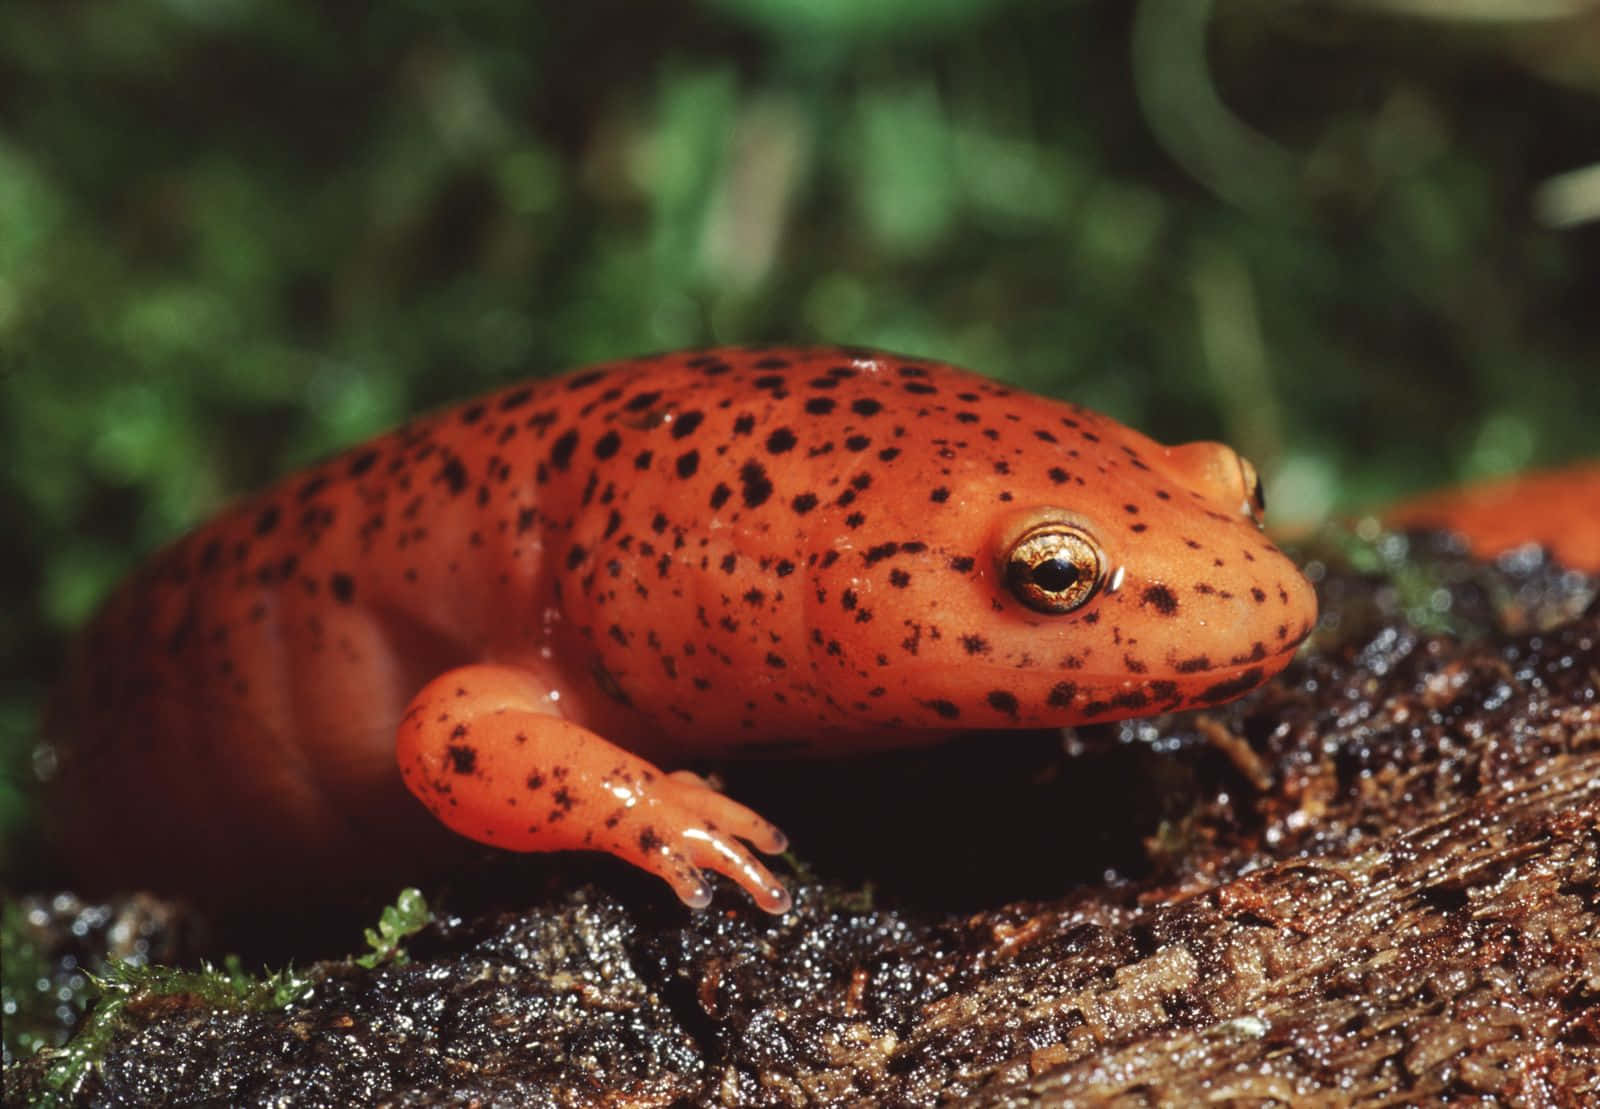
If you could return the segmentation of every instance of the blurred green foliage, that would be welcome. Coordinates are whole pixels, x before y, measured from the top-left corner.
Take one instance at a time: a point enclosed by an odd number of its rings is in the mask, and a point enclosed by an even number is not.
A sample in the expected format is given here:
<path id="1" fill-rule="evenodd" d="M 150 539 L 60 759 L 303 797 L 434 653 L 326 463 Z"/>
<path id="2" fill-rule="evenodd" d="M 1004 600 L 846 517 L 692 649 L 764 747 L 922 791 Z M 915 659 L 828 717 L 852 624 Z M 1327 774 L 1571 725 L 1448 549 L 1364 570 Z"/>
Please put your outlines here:
<path id="1" fill-rule="evenodd" d="M 239 492 L 420 409 L 512 378 L 647 350 L 750 340 L 842 340 L 942 358 L 1101 408 L 1162 438 L 1226 437 L 1262 463 L 1278 509 L 1300 523 L 1427 484 L 1600 450 L 1595 354 L 1600 347 L 1600 181 L 1561 177 L 1593 160 L 1600 119 L 1600 16 L 1587 4 L 1465 4 L 1460 22 L 1417 16 L 1448 4 L 1145 0 L 1136 4 L 1005 0 L 719 0 L 535 5 L 512 0 L 367 5 L 275 0 L 20 0 L 0 7 L 0 413 L 4 524 L 0 702 L 0 836 L 12 846 L 33 752 L 33 715 L 72 628 L 131 562 Z"/>

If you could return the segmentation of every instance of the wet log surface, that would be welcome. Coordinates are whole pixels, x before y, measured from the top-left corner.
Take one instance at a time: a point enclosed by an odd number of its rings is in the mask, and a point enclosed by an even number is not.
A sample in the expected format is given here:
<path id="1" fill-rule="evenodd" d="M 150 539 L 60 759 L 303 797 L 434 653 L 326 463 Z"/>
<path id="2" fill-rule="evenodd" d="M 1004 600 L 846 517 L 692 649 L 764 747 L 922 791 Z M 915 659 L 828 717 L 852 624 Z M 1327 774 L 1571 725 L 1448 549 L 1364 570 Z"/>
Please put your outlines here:
<path id="1" fill-rule="evenodd" d="M 39 1055 L 7 1070 L 7 1103 L 28 1104 L 51 1084 L 75 1103 L 621 1105 L 966 1104 L 1187 1104 L 1233 1097 L 1254 1104 L 1404 1104 L 1484 1097 L 1519 1104 L 1582 1105 L 1600 1099 L 1600 617 L 1593 580 L 1523 555 L 1486 568 L 1426 546 L 1363 575 L 1319 571 L 1327 620 L 1318 645 L 1268 689 L 1216 712 L 1042 736 L 978 736 L 941 750 L 819 766 L 740 769 L 733 792 L 785 825 L 817 880 L 799 881 L 796 911 L 769 919 L 724 886 L 712 911 L 689 914 L 648 881 L 605 863 L 539 860 L 429 892 L 439 916 L 405 944 L 411 962 L 366 970 L 342 960 L 309 965 L 307 992 L 285 1008 L 222 1005 L 183 991 L 137 995 L 95 1030 L 94 1064 L 67 1075 L 61 1055 Z M 114 944 L 118 912 L 165 958 L 193 959 L 231 948 L 278 956 L 351 941 L 349 930 L 304 944 L 318 911 L 298 905 L 202 944 L 193 923 L 142 900 L 107 909 L 43 895 L 20 902 L 34 944 L 81 967 Z M 1447 620 L 1456 635 L 1421 630 Z"/>

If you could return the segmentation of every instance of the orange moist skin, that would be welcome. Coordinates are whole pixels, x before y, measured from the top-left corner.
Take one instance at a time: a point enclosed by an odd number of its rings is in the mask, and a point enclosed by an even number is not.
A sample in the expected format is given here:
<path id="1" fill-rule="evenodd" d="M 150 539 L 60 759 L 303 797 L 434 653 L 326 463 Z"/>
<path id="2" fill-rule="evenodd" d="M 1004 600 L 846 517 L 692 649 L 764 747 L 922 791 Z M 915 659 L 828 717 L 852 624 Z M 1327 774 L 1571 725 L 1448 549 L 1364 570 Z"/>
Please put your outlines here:
<path id="1" fill-rule="evenodd" d="M 1166 447 L 1091 411 L 928 362 L 857 349 L 695 351 L 620 362 L 498 391 L 374 439 L 244 501 L 156 556 L 114 595 L 80 641 L 46 728 L 60 755 L 56 797 L 62 847 L 87 881 L 245 898 L 413 875 L 458 854 L 437 821 L 475 840 L 519 850 L 605 850 L 659 875 L 691 906 L 710 900 L 701 867 L 729 874 L 767 910 L 782 911 L 788 896 L 751 850 L 778 851 L 785 841 L 773 826 L 692 776 L 657 768 L 703 755 L 823 754 L 934 742 L 959 729 L 1060 726 L 1222 703 L 1259 685 L 1285 665 L 1316 619 L 1313 589 L 1259 530 L 1260 495 L 1251 466 L 1218 443 Z"/>
<path id="2" fill-rule="evenodd" d="M 1557 563 L 1575 570 L 1600 574 L 1600 459 L 1431 493 L 1397 504 L 1383 515 L 1391 528 L 1447 531 L 1461 535 L 1474 555 L 1487 560 L 1524 545 L 1536 544 L 1546 549 Z"/>

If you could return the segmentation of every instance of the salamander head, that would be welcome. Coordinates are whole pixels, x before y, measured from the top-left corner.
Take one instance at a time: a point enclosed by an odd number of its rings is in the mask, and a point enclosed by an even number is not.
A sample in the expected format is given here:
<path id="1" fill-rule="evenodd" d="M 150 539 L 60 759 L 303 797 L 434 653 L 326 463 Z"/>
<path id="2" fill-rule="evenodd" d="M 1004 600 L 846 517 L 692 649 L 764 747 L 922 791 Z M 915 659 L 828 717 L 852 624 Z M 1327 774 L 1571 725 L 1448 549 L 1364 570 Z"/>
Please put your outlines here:
<path id="1" fill-rule="evenodd" d="M 809 650 L 820 683 L 841 712 L 863 722 L 932 728 L 1058 726 L 1219 704 L 1254 688 L 1285 666 L 1316 620 L 1315 593 L 1293 564 L 1260 533 L 1261 491 L 1253 466 L 1224 445 L 1205 442 L 1167 448 L 1100 415 L 1065 404 L 994 388 L 979 404 L 922 409 L 895 456 L 870 475 L 877 496 L 866 522 L 850 526 L 847 509 L 834 508 L 814 526 L 811 591 L 805 604 Z"/>

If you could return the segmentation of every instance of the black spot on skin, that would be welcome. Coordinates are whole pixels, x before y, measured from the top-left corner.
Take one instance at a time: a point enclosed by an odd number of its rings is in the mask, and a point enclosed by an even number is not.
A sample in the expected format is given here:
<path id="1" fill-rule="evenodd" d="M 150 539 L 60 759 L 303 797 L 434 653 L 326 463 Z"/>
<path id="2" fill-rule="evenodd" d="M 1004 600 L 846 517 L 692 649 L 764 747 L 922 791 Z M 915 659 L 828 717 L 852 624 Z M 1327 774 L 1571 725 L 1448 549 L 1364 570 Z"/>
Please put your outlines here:
<path id="1" fill-rule="evenodd" d="M 600 370 L 593 370 L 575 375 L 567 380 L 565 387 L 568 392 L 579 391 L 605 378 L 605 372 Z"/>
<path id="2" fill-rule="evenodd" d="M 574 544 L 569 551 L 566 560 L 566 566 L 569 571 L 577 569 L 583 562 L 587 555 L 587 551 L 582 545 Z"/>
<path id="3" fill-rule="evenodd" d="M 907 382 L 901 387 L 908 393 L 919 395 L 927 395 L 937 393 L 938 391 L 937 387 L 921 382 Z"/>
<path id="4" fill-rule="evenodd" d="M 1192 673 L 1212 669 L 1212 663 L 1208 656 L 1200 655 L 1177 661 L 1174 665 L 1174 669 L 1180 673 Z"/>
<path id="5" fill-rule="evenodd" d="M 767 451 L 772 454 L 782 454 L 792 449 L 797 444 L 797 438 L 795 434 L 790 428 L 783 427 L 777 429 L 770 434 L 765 445 Z"/>
<path id="6" fill-rule="evenodd" d="M 484 404 L 476 403 L 469 406 L 462 411 L 460 418 L 463 424 L 471 425 L 477 423 L 485 413 L 486 409 Z"/>
<path id="7" fill-rule="evenodd" d="M 1049 431 L 1042 429 L 1036 429 L 1033 434 L 1040 441 L 1053 444 L 1058 442 L 1058 439 Z"/>
<path id="8" fill-rule="evenodd" d="M 468 745 L 451 744 L 447 746 L 446 751 L 449 763 L 449 769 L 454 773 L 460 775 L 470 775 L 476 772 L 476 749 Z"/>
<path id="9" fill-rule="evenodd" d="M 608 460 L 618 452 L 621 442 L 620 434 L 613 429 L 608 431 L 595 442 L 593 452 L 596 458 L 600 460 Z"/>
<path id="10" fill-rule="evenodd" d="M 813 415 L 826 415 L 834 411 L 837 402 L 833 398 L 824 396 L 819 396 L 808 399 L 804 407 L 807 413 Z M 830 387 L 833 382 L 829 381 Z"/>
<path id="11" fill-rule="evenodd" d="M 674 439 L 683 439 L 689 436 L 700 426 L 704 417 L 703 412 L 696 410 L 691 410 L 678 415 L 673 424 L 671 434 Z"/>
<path id="12" fill-rule="evenodd" d="M 650 391 L 636 394 L 623 404 L 623 409 L 630 412 L 641 412 L 650 408 L 660 399 L 660 391 Z"/>
<path id="13" fill-rule="evenodd" d="M 522 534 L 531 529 L 537 518 L 537 510 L 531 507 L 525 507 L 519 510 L 516 523 L 517 534 Z"/>
<path id="14" fill-rule="evenodd" d="M 988 693 L 986 699 L 990 707 L 1003 714 L 1014 719 L 1018 713 L 1018 703 L 1016 698 L 1012 693 L 1002 690 L 993 690 Z"/>
<path id="15" fill-rule="evenodd" d="M 310 500 L 328 486 L 328 478 L 324 475 L 319 475 L 307 481 L 298 491 L 296 495 L 298 500 L 303 503 Z"/>
<path id="16" fill-rule="evenodd" d="M 1259 587 L 1252 587 L 1250 592 L 1254 601 L 1259 604 L 1265 602 L 1268 596 Z"/>
<path id="17" fill-rule="evenodd" d="M 846 611 L 850 611 L 856 608 L 858 598 L 856 593 L 853 590 L 847 589 L 841 593 L 841 607 Z"/>
<path id="18" fill-rule="evenodd" d="M 562 471 L 567 470 L 579 439 L 579 432 L 575 429 L 569 429 L 559 436 L 552 445 L 549 457 L 551 465 Z"/>
<path id="19" fill-rule="evenodd" d="M 939 699 L 919 702 L 944 719 L 952 720 L 958 718 L 960 714 L 958 707 L 948 700 Z"/>
<path id="20" fill-rule="evenodd" d="M 787 559 L 780 559 L 774 567 L 776 575 L 781 578 L 788 576 L 794 572 L 795 568 L 795 564 L 791 561 Z"/>
<path id="21" fill-rule="evenodd" d="M 1262 670 L 1256 666 L 1234 678 L 1212 685 L 1197 695 L 1193 700 L 1207 704 L 1217 704 L 1229 701 L 1248 691 L 1261 683 L 1264 677 Z"/>
<path id="22" fill-rule="evenodd" d="M 710 507 L 714 510 L 720 509 L 732 495 L 732 489 L 724 483 L 720 482 L 714 487 L 709 500 Z"/>
<path id="23" fill-rule="evenodd" d="M 762 590 L 755 588 L 751 588 L 741 596 L 745 603 L 754 606 L 759 606 L 765 601 L 765 595 Z"/>
<path id="24" fill-rule="evenodd" d="M 464 489 L 469 481 L 465 466 L 458 457 L 452 456 L 441 468 L 434 478 L 435 482 L 441 482 L 447 485 L 452 496 L 459 495 Z"/>
<path id="25" fill-rule="evenodd" d="M 960 643 L 968 655 L 979 656 L 989 654 L 991 647 L 987 640 L 977 635 L 965 635 L 960 638 Z"/>
<path id="26" fill-rule="evenodd" d="M 948 566 L 953 570 L 960 573 L 969 573 L 973 568 L 976 562 L 973 558 L 965 556 L 959 556 L 951 559 Z"/>
<path id="27" fill-rule="evenodd" d="M 768 667 L 776 669 L 782 669 L 787 667 L 786 660 L 775 652 L 768 652 L 766 659 L 766 663 Z"/>
<path id="28" fill-rule="evenodd" d="M 351 603 L 354 593 L 354 581 L 349 575 L 342 572 L 337 572 L 331 575 L 329 584 L 331 593 L 338 602 L 344 604 Z"/>
<path id="29" fill-rule="evenodd" d="M 786 382 L 784 377 L 780 375 L 770 374 L 754 378 L 751 382 L 753 388 L 765 390 L 778 391 L 782 389 Z"/>
<path id="30" fill-rule="evenodd" d="M 879 451 L 878 456 L 881 461 L 890 462 L 897 458 L 901 452 L 899 448 L 890 447 Z"/>
<path id="31" fill-rule="evenodd" d="M 719 566 L 722 571 L 727 574 L 732 574 L 737 566 L 737 556 L 731 553 L 724 556 L 720 561 Z"/>
<path id="32" fill-rule="evenodd" d="M 847 527 L 853 529 L 860 526 L 865 520 L 865 515 L 858 511 L 852 513 L 845 517 L 845 523 Z"/>
<path id="33" fill-rule="evenodd" d="M 891 541 L 871 547 L 863 554 L 864 564 L 871 565 L 895 554 L 900 550 L 900 544 Z"/>
<path id="34" fill-rule="evenodd" d="M 699 452 L 695 449 L 691 449 L 678 457 L 676 461 L 676 472 L 680 478 L 687 479 L 693 476 L 698 469 L 699 461 Z"/>
<path id="35" fill-rule="evenodd" d="M 502 396 L 498 406 L 501 411 L 508 411 L 516 408 L 526 403 L 531 398 L 533 391 L 530 387 L 522 387 Z"/>
<path id="36" fill-rule="evenodd" d="M 636 470 L 643 471 L 650 469 L 653 459 L 653 452 L 647 449 L 640 452 L 635 458 L 634 463 Z"/>
<path id="37" fill-rule="evenodd" d="M 807 492 L 795 496 L 791 502 L 791 508 L 797 515 L 803 515 L 815 508 L 818 503 L 818 497 L 813 493 Z"/>
<path id="38" fill-rule="evenodd" d="M 941 486 L 934 489 L 930 492 L 929 499 L 935 503 L 945 503 L 948 499 L 950 495 L 950 489 Z"/>
<path id="39" fill-rule="evenodd" d="M 1148 698 L 1142 691 L 1134 690 L 1121 693 L 1112 698 L 1112 705 L 1125 710 L 1138 711 L 1148 706 Z"/>
<path id="40" fill-rule="evenodd" d="M 1178 602 L 1176 597 L 1169 588 L 1163 585 L 1153 585 L 1146 588 L 1141 596 L 1142 603 L 1154 608 L 1161 616 L 1173 616 L 1178 610 Z"/>
<path id="41" fill-rule="evenodd" d="M 1049 479 L 1055 484 L 1063 484 L 1070 480 L 1070 475 L 1063 469 L 1059 467 L 1052 467 L 1048 472 Z"/>
<path id="42" fill-rule="evenodd" d="M 351 460 L 347 472 L 352 477 L 360 477 L 370 470 L 379 458 L 379 453 L 374 450 L 367 450 Z"/>
<path id="43" fill-rule="evenodd" d="M 259 536 L 267 535 L 275 529 L 280 519 L 280 510 L 275 504 L 264 509 L 257 517 L 254 528 L 255 534 Z"/>
<path id="44" fill-rule="evenodd" d="M 733 433 L 737 435 L 744 435 L 748 434 L 753 430 L 755 422 L 755 417 L 750 414 L 743 414 L 736 418 L 733 427 Z"/>
<path id="45" fill-rule="evenodd" d="M 773 490 L 773 485 L 762 464 L 752 459 L 745 462 L 741 468 L 740 475 L 743 502 L 747 508 L 758 508 L 770 498 Z"/>
<path id="46" fill-rule="evenodd" d="M 1068 707 L 1077 696 L 1077 689 L 1074 683 L 1063 681 L 1054 684 L 1048 696 L 1048 704 L 1054 707 Z"/>
<path id="47" fill-rule="evenodd" d="M 897 588 L 904 588 L 908 586 L 911 579 L 909 573 L 900 569 L 895 569 L 890 572 L 889 578 L 890 584 Z"/>
<path id="48" fill-rule="evenodd" d="M 870 438 L 864 435 L 854 435 L 847 437 L 844 441 L 845 447 L 852 452 L 860 452 L 865 450 L 869 447 L 871 442 Z"/>
<path id="49" fill-rule="evenodd" d="M 879 413 L 882 409 L 882 405 L 878 400 L 867 397 L 862 397 L 854 401 L 851 405 L 851 410 L 856 414 L 863 417 L 870 417 Z"/>

